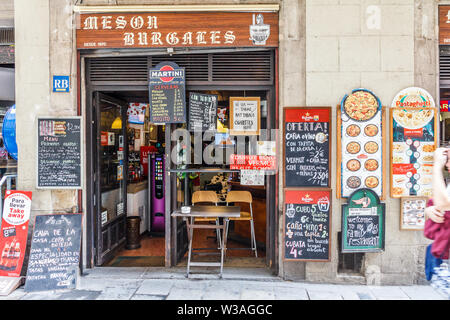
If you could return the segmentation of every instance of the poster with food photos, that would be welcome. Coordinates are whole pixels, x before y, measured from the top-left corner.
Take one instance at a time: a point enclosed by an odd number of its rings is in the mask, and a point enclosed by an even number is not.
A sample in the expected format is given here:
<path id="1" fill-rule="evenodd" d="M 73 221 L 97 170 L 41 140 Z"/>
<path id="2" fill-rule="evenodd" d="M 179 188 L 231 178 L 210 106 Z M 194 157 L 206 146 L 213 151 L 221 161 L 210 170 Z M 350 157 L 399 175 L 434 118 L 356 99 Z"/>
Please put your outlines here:
<path id="1" fill-rule="evenodd" d="M 350 196 L 353 192 L 361 188 L 367 188 L 373 191 L 380 197 L 384 198 L 383 191 L 384 166 L 383 159 L 383 129 L 382 125 L 383 115 L 381 102 L 372 92 L 366 89 L 354 89 L 350 95 L 345 95 L 341 102 L 340 109 L 338 113 L 338 138 L 340 151 L 340 155 L 338 169 L 340 173 L 338 177 L 340 189 L 338 196 L 346 198 Z"/>
<path id="2" fill-rule="evenodd" d="M 400 229 L 405 230 L 423 230 L 425 223 L 425 214 L 424 212 L 426 207 L 427 197 L 402 197 L 401 202 Z"/>
<path id="3" fill-rule="evenodd" d="M 430 197 L 432 194 L 432 171 L 434 158 L 433 156 L 437 143 L 436 130 L 437 108 L 422 108 L 413 107 L 397 108 L 391 108 L 391 181 L 391 196 L 396 198 L 408 196 L 415 196 Z"/>

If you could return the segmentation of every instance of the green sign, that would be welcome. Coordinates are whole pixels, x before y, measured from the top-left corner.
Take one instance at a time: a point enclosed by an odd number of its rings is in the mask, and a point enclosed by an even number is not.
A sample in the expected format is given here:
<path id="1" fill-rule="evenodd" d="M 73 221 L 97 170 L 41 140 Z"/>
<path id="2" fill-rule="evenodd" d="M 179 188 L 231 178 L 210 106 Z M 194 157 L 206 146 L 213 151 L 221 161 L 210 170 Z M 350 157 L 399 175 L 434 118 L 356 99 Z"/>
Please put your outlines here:
<path id="1" fill-rule="evenodd" d="M 350 195 L 348 204 L 342 205 L 342 252 L 379 252 L 384 251 L 385 237 L 385 204 L 380 202 L 378 195 L 370 189 L 365 188 L 357 190 Z"/>

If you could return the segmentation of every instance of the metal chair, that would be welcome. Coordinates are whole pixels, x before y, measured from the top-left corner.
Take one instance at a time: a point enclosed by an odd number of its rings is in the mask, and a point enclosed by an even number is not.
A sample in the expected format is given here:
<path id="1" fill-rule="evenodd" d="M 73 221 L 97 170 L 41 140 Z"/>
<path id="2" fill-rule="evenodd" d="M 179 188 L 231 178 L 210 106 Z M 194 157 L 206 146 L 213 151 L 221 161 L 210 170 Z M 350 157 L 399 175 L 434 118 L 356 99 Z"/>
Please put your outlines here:
<path id="1" fill-rule="evenodd" d="M 191 201 L 193 205 L 195 205 L 199 203 L 207 203 L 211 204 L 212 202 L 216 207 L 219 200 L 217 195 L 215 191 L 195 191 L 192 196 L 192 200 Z M 215 218 L 201 218 L 197 217 L 193 220 L 196 222 L 215 222 L 218 227 L 219 225 L 219 220 Z M 220 231 L 216 230 L 217 240 L 219 247 L 218 247 L 220 250 L 221 246 L 221 238 Z"/>
<path id="2" fill-rule="evenodd" d="M 250 212 L 246 212 L 241 210 L 240 217 L 236 218 L 229 218 L 229 220 L 238 221 L 250 221 L 251 237 L 251 248 L 225 248 L 228 249 L 250 249 L 255 251 L 255 255 L 257 258 L 257 248 L 255 234 L 253 215 L 252 206 L 252 194 L 248 191 L 229 191 L 226 198 L 227 207 L 231 203 L 249 203 Z M 228 236 L 228 226 L 229 222 L 227 222 L 225 238 Z"/>

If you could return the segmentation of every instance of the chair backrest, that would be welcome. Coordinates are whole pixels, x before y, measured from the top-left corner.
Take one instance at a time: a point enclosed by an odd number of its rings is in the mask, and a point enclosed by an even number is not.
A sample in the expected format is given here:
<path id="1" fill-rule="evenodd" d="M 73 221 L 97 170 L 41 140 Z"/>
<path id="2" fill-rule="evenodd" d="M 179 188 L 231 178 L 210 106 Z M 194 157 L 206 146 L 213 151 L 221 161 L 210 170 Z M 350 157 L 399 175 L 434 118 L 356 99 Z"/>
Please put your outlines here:
<path id="1" fill-rule="evenodd" d="M 192 202 L 193 204 L 206 202 L 211 203 L 217 204 L 218 200 L 218 197 L 215 191 L 195 191 L 192 196 Z"/>
<path id="2" fill-rule="evenodd" d="M 250 192 L 248 191 L 229 191 L 227 194 L 226 201 L 227 203 L 234 202 L 240 202 L 252 204 L 252 196 Z"/>

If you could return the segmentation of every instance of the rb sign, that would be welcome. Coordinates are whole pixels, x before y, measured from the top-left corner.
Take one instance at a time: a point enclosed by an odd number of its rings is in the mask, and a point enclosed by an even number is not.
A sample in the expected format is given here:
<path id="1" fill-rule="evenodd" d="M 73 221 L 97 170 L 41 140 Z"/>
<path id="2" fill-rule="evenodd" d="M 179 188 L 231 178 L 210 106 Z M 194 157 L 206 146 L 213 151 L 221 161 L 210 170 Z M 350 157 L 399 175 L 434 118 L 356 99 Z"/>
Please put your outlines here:
<path id="1" fill-rule="evenodd" d="M 70 90 L 70 77 L 68 76 L 53 76 L 53 92 L 69 92 Z"/>

